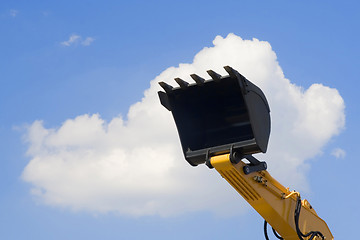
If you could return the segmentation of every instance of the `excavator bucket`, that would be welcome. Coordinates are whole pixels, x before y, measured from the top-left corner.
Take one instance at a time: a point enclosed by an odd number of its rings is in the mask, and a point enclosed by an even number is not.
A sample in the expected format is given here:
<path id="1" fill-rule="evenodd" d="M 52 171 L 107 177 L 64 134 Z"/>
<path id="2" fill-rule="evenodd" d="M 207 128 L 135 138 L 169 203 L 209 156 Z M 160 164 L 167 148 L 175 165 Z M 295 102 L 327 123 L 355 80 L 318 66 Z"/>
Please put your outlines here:
<path id="1" fill-rule="evenodd" d="M 190 75 L 196 83 L 190 84 L 179 78 L 174 79 L 180 87 L 174 87 L 163 82 L 158 83 L 165 90 L 158 92 L 161 104 L 171 112 L 175 121 L 182 146 L 183 152 L 186 159 L 191 165 L 196 166 L 207 161 L 210 157 L 234 151 L 243 156 L 261 152 L 266 153 L 270 131 L 270 110 L 265 96 L 260 89 L 235 70 L 226 65 L 225 69 L 229 75 L 227 76 L 222 76 L 211 70 L 207 71 L 211 78 L 210 80 L 206 80 L 194 74 Z"/>

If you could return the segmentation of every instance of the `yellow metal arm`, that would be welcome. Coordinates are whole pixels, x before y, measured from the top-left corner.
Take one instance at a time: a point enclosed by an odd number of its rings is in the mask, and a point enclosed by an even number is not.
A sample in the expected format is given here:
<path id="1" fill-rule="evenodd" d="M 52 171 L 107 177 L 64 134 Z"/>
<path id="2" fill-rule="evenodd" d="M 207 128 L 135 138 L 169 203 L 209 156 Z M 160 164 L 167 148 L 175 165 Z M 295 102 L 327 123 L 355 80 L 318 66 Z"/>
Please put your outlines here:
<path id="1" fill-rule="evenodd" d="M 211 164 L 237 191 L 285 240 L 299 240 L 294 219 L 294 214 L 296 206 L 296 202 L 299 195 L 297 192 L 291 192 L 277 181 L 265 170 L 259 172 L 255 172 L 245 175 L 243 171 L 245 164 L 241 160 L 237 165 L 230 162 L 230 154 L 215 156 L 210 159 Z M 333 240 L 333 236 L 330 231 L 327 225 L 317 214 L 307 200 L 302 200 L 301 215 L 299 221 L 299 229 L 305 234 L 311 231 L 318 231 L 322 233 L 327 240 Z M 314 240 L 320 240 L 320 237 L 315 237 Z M 310 239 L 308 237 L 302 239 Z"/>

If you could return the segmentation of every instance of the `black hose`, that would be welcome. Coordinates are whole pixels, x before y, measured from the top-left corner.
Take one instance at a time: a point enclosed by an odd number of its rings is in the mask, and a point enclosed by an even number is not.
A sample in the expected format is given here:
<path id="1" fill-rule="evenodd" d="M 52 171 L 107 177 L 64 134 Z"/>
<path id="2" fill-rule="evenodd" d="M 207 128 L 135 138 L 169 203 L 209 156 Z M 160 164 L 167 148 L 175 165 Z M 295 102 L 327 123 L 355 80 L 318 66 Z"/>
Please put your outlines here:
<path id="1" fill-rule="evenodd" d="M 301 207 L 301 200 L 300 196 L 298 196 L 296 204 L 295 212 L 294 217 L 296 229 L 297 234 L 300 240 L 304 240 L 303 237 L 308 237 L 310 236 L 309 240 L 312 240 L 315 236 L 319 236 L 323 239 L 325 239 L 325 238 L 321 232 L 317 231 L 310 231 L 309 233 L 305 234 L 302 233 L 299 227 L 299 222 Z"/>
<path id="2" fill-rule="evenodd" d="M 305 234 L 302 233 L 299 227 L 299 222 L 301 207 L 301 199 L 299 195 L 297 198 L 294 216 L 296 231 L 298 236 L 300 240 L 305 240 L 303 239 L 309 237 L 309 239 L 307 240 L 312 240 L 317 236 L 321 237 L 324 240 L 325 238 L 323 234 L 319 231 L 310 231 L 309 233 Z M 264 220 L 264 231 L 265 239 L 268 240 L 269 240 L 267 229 L 267 222 L 268 221 Z M 283 238 L 276 232 L 274 228 L 272 228 L 274 235 L 279 239 L 283 240 Z"/>
<path id="3" fill-rule="evenodd" d="M 300 231 L 299 226 L 299 219 L 301 207 L 301 200 L 300 196 L 298 196 L 296 204 L 294 216 L 296 231 L 298 236 L 300 240 L 304 240 L 303 238 L 304 234 Z M 300 206 L 299 204 L 300 202 Z"/>
<path id="4" fill-rule="evenodd" d="M 267 222 L 268 221 L 264 220 L 264 231 L 265 239 L 268 240 L 269 240 L 268 234 L 267 231 Z"/>
<path id="5" fill-rule="evenodd" d="M 283 240 L 283 238 L 278 234 L 274 228 L 272 228 L 274 234 L 278 239 Z"/>
<path id="6" fill-rule="evenodd" d="M 266 220 L 264 220 L 264 231 L 265 239 L 268 240 L 269 240 L 267 229 L 267 224 L 268 224 Z M 284 239 L 280 236 L 278 234 L 275 230 L 276 229 L 272 228 L 274 235 L 279 239 L 283 240 Z"/>

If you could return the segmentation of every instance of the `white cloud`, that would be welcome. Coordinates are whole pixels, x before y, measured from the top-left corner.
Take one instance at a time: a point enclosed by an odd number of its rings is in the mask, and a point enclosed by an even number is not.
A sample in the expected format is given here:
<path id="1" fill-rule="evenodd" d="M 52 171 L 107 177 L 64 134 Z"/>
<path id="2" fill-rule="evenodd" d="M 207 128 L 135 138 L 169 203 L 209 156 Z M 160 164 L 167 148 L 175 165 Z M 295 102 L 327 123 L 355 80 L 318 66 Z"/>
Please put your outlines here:
<path id="1" fill-rule="evenodd" d="M 83 41 L 81 36 L 76 34 L 72 34 L 67 41 L 65 41 L 61 42 L 61 45 L 69 47 L 69 46 L 78 44 L 79 43 L 84 46 L 90 46 L 91 44 L 95 39 L 91 37 L 86 37 Z"/>
<path id="2" fill-rule="evenodd" d="M 73 34 L 72 34 L 67 41 L 65 41 L 61 42 L 61 45 L 68 46 L 70 46 L 77 43 L 79 40 L 80 42 L 81 37 L 79 35 Z"/>
<path id="3" fill-rule="evenodd" d="M 84 40 L 83 40 L 81 44 L 84 46 L 90 46 L 95 39 L 91 37 L 88 37 Z"/>
<path id="4" fill-rule="evenodd" d="M 333 156 L 339 159 L 344 159 L 346 156 L 346 151 L 340 148 L 335 148 L 331 153 Z"/>
<path id="5" fill-rule="evenodd" d="M 16 17 L 18 15 L 19 11 L 14 9 L 12 9 L 9 11 L 9 15 L 12 17 Z"/>
<path id="6" fill-rule="evenodd" d="M 22 174 L 23 179 L 32 184 L 32 193 L 46 204 L 96 212 L 116 211 L 126 215 L 168 215 L 194 211 L 212 211 L 220 213 L 238 213 L 246 206 L 234 190 L 213 170 L 209 170 L 204 164 L 193 169 L 183 158 L 174 122 L 170 113 L 160 105 L 157 95 L 159 81 L 165 81 L 174 85 L 173 78 L 178 77 L 191 81 L 188 74 L 195 73 L 206 78 L 205 70 L 212 69 L 225 76 L 222 66 L 230 65 L 262 89 L 267 97 L 271 108 L 272 128 L 268 153 L 257 157 L 268 162 L 270 172 L 285 185 L 302 190 L 307 188 L 306 171 L 309 167 L 308 160 L 318 154 L 331 137 L 339 133 L 345 124 L 344 103 L 337 90 L 320 84 L 314 84 L 307 89 L 303 89 L 286 79 L 277 61 L 276 55 L 268 42 L 256 40 L 244 40 L 232 33 L 225 38 L 218 36 L 213 40 L 214 46 L 201 50 L 190 64 L 181 64 L 177 67 L 170 67 L 150 82 L 150 88 L 145 91 L 142 100 L 132 105 L 129 110 L 126 121 L 120 116 L 114 118 L 109 122 L 104 121 L 98 114 L 90 115 L 81 115 L 73 119 L 68 119 L 58 128 L 44 128 L 42 121 L 35 121 L 29 128 L 27 134 L 29 162 Z"/>

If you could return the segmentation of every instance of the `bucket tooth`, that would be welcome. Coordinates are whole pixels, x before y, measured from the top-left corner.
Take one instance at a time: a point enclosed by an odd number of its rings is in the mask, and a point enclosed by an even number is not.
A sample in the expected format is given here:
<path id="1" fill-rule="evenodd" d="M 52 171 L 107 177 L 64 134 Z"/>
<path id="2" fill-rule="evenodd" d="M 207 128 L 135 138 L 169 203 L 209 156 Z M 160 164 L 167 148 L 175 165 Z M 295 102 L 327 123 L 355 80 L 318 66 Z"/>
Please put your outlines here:
<path id="1" fill-rule="evenodd" d="M 208 70 L 207 72 L 211 77 L 214 81 L 219 82 L 221 78 L 221 75 L 212 70 Z"/>
<path id="2" fill-rule="evenodd" d="M 239 76 L 240 74 L 235 70 L 231 67 L 229 66 L 224 66 L 224 68 L 228 74 L 229 74 L 231 78 L 239 78 Z"/>
<path id="3" fill-rule="evenodd" d="M 159 82 L 159 85 L 164 89 L 166 93 L 171 93 L 173 88 L 172 86 L 164 82 Z"/>
<path id="4" fill-rule="evenodd" d="M 185 81 L 180 78 L 176 78 L 174 79 L 182 89 L 186 89 L 188 87 L 189 83 Z"/>
<path id="5" fill-rule="evenodd" d="M 241 85 L 242 85 L 241 89 L 244 95 L 248 93 L 247 86 L 248 88 L 248 82 L 244 76 L 242 75 L 237 71 L 231 67 L 229 66 L 224 66 L 224 68 L 228 74 L 229 74 L 231 78 L 238 79 Z M 265 99 L 265 96 L 264 97 Z"/>
<path id="6" fill-rule="evenodd" d="M 195 74 L 192 74 L 190 75 L 193 80 L 199 85 L 202 86 L 203 85 L 205 80 L 199 76 Z"/>

